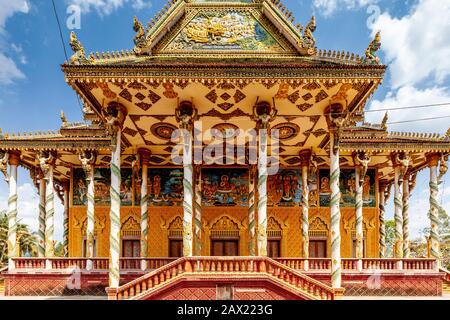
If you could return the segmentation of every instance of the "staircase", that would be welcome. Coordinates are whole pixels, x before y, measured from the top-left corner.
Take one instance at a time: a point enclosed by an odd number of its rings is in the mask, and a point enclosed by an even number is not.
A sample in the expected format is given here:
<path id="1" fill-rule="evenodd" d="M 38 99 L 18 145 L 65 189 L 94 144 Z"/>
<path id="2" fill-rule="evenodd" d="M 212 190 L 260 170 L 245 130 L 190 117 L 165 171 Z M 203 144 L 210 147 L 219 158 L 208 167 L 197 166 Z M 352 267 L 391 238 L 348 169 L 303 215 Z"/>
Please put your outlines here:
<path id="1" fill-rule="evenodd" d="M 450 295 L 450 271 L 446 269 L 442 268 L 440 268 L 441 273 L 442 272 L 445 272 L 445 275 L 442 284 L 442 291 L 443 295 Z"/>
<path id="2" fill-rule="evenodd" d="M 231 283 L 239 281 L 248 281 L 249 283 L 257 281 L 266 283 L 275 288 L 299 299 L 316 300 L 333 300 L 344 294 L 342 289 L 336 290 L 293 269 L 266 257 L 184 257 L 157 269 L 118 288 L 107 288 L 109 299 L 118 300 L 140 300 L 157 298 L 159 292 L 178 289 L 190 281 L 200 282 L 205 281 L 227 281 Z"/>

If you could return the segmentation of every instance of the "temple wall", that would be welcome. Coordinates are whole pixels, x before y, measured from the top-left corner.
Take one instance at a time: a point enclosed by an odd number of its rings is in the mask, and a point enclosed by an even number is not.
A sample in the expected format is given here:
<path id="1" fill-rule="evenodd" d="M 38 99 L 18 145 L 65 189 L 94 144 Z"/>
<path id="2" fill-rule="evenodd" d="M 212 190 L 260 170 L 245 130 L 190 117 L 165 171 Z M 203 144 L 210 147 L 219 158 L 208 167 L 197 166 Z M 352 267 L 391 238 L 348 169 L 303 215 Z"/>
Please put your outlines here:
<path id="1" fill-rule="evenodd" d="M 210 255 L 210 234 L 215 222 L 223 217 L 230 219 L 239 230 L 239 255 L 248 255 L 248 209 L 241 207 L 204 207 L 202 211 L 203 228 L 202 237 L 202 255 Z M 165 257 L 169 255 L 169 229 L 177 216 L 182 217 L 182 207 L 177 206 L 173 207 L 149 207 L 148 253 L 150 257 Z M 268 218 L 274 217 L 281 230 L 281 256 L 286 257 L 302 257 L 301 214 L 301 207 L 290 208 L 274 207 L 268 209 Z M 86 207 L 71 207 L 70 211 L 69 226 L 69 256 L 82 256 L 82 246 L 86 221 Z M 379 210 L 375 208 L 363 208 L 364 227 L 366 238 L 366 257 L 371 258 L 377 257 L 378 251 Z M 95 207 L 95 223 L 97 247 L 97 257 L 108 257 L 109 247 L 109 207 Z M 341 256 L 347 258 L 352 256 L 352 233 L 354 233 L 355 215 L 355 208 L 341 208 Z M 140 207 L 121 207 L 121 222 L 123 227 L 130 231 L 139 231 Z M 323 222 L 321 231 L 328 231 L 329 225 L 329 208 L 309 208 L 310 229 L 319 221 Z M 331 247 L 328 235 L 327 246 L 327 256 L 331 252 Z M 127 236 L 139 240 L 139 236 Z"/>

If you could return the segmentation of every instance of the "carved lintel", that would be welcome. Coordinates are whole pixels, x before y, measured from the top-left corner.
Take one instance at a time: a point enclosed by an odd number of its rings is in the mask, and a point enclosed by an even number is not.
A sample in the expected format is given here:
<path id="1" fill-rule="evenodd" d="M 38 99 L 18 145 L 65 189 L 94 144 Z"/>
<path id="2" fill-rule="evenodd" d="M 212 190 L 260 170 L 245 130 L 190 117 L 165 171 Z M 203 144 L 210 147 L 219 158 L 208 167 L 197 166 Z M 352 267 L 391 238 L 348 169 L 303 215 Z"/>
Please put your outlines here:
<path id="1" fill-rule="evenodd" d="M 358 152 L 353 155 L 353 157 L 355 165 L 359 171 L 359 183 L 362 184 L 364 180 L 364 178 L 367 172 L 368 166 L 371 160 L 371 159 L 370 155 L 366 152 L 362 151 L 363 152 Z"/>
<path id="2" fill-rule="evenodd" d="M 84 150 L 79 153 L 79 160 L 85 173 L 86 177 L 88 180 L 94 168 L 94 165 L 96 161 L 96 152 L 94 151 L 90 151 Z"/>
<path id="3" fill-rule="evenodd" d="M 56 192 L 56 194 L 60 200 L 63 206 L 64 204 L 65 206 L 64 200 L 65 202 L 64 198 L 65 190 L 66 192 L 69 188 L 69 182 L 68 180 L 58 181 L 60 180 L 55 180 L 54 183 L 54 188 Z"/>
<path id="4" fill-rule="evenodd" d="M 447 173 L 448 169 L 448 164 L 447 162 L 449 158 L 449 155 L 443 156 L 445 155 L 442 155 L 440 161 L 438 178 L 438 182 L 440 185 L 443 181 L 443 178 L 446 173 Z"/>
<path id="5" fill-rule="evenodd" d="M 9 182 L 9 175 L 7 169 L 8 169 L 9 153 L 4 151 L 0 151 L 0 170 L 3 174 L 5 178 L 5 181 Z"/>
<path id="6" fill-rule="evenodd" d="M 263 101 L 258 103 L 256 103 L 253 107 L 252 120 L 256 121 L 258 130 L 259 129 L 269 129 L 270 127 L 270 122 L 272 122 L 276 118 L 278 111 L 275 107 L 275 106 L 272 107 L 269 102 Z"/>
<path id="7" fill-rule="evenodd" d="M 50 168 L 54 166 L 55 165 L 56 155 L 54 152 L 50 151 L 40 151 L 37 157 L 38 157 L 39 164 L 45 180 L 49 180 L 49 174 Z"/>
<path id="8" fill-rule="evenodd" d="M 178 104 L 178 106 L 175 111 L 175 115 L 176 119 L 179 124 L 180 128 L 185 130 L 192 131 L 194 121 L 197 120 L 198 116 L 198 111 L 195 107 L 191 101 L 182 101 L 182 102 Z"/>

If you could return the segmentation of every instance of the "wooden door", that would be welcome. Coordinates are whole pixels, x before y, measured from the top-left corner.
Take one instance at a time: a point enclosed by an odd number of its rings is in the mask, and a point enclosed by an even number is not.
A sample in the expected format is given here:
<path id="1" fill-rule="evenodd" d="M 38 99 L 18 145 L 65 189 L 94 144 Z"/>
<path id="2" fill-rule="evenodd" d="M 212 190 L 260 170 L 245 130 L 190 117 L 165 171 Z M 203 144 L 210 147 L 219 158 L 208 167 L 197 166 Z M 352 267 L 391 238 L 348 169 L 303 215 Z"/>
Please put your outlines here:
<path id="1" fill-rule="evenodd" d="M 169 240 L 169 257 L 182 257 L 183 253 L 183 241 L 181 240 Z"/>
<path id="2" fill-rule="evenodd" d="M 214 256 L 237 256 L 239 255 L 238 250 L 238 244 L 239 244 L 238 240 L 212 240 L 211 245 L 211 255 Z"/>
<path id="3" fill-rule="evenodd" d="M 309 254 L 310 258 L 326 258 L 327 254 L 327 244 L 326 240 L 310 240 L 309 243 Z"/>
<path id="4" fill-rule="evenodd" d="M 140 240 L 123 240 L 122 245 L 122 256 L 125 257 L 140 257 Z"/>
<path id="5" fill-rule="evenodd" d="M 281 249 L 280 251 L 281 245 L 281 241 L 279 240 L 268 240 L 267 244 L 268 250 L 268 257 L 273 258 L 279 258 L 281 255 Z"/>

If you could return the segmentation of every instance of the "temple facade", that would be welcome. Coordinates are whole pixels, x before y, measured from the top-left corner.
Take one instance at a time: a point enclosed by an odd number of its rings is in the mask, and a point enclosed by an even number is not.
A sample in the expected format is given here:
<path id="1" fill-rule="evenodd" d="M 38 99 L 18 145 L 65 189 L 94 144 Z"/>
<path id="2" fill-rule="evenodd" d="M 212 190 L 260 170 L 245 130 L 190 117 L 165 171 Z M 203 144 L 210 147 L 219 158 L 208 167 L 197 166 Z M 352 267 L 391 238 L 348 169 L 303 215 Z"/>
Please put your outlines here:
<path id="1" fill-rule="evenodd" d="M 388 114 L 380 124 L 366 123 L 364 116 L 366 103 L 383 79 L 386 68 L 376 55 L 381 39 L 378 33 L 363 54 L 318 49 L 314 35 L 316 24 L 314 17 L 303 28 L 279 0 L 205 1 L 171 0 L 160 13 L 145 26 L 135 18 L 133 27 L 136 32 L 133 50 L 87 53 L 73 32 L 69 38 L 73 56 L 61 66 L 67 83 L 83 101 L 83 122 L 69 122 L 62 112 L 59 131 L 16 134 L 0 133 L 0 168 L 9 182 L 8 272 L 5 276 L 7 294 L 24 294 L 23 285 L 39 295 L 45 291 L 31 275 L 36 270 L 61 270 L 59 287 L 68 274 L 62 271 L 76 265 L 85 279 L 98 276 L 112 298 L 136 297 L 158 299 L 183 297 L 182 289 L 189 286 L 188 273 L 223 272 L 216 282 L 206 281 L 203 294 L 228 277 L 227 272 L 237 276 L 234 289 L 225 288 L 221 295 L 236 298 L 336 298 L 344 289 L 350 294 L 365 291 L 351 283 L 371 276 L 370 270 L 388 271 L 398 276 L 386 285 L 392 294 L 401 294 L 404 287 L 391 285 L 410 270 L 423 275 L 423 280 L 409 280 L 419 292 L 426 282 L 429 291 L 421 294 L 439 295 L 449 274 L 440 269 L 437 197 L 450 153 L 450 130 L 445 135 L 388 131 Z M 39 249 L 37 258 L 21 258 L 16 242 L 17 204 L 21 196 L 17 191 L 17 166 L 27 168 L 39 193 Z M 419 212 L 431 225 L 429 257 L 425 259 L 410 259 L 409 244 L 408 201 L 420 170 L 429 170 L 430 206 Z M 260 282 L 267 295 L 239 296 L 239 285 L 244 286 L 249 271 L 289 283 L 300 291 Z M 64 205 L 64 258 L 54 257 L 54 205 L 59 199 Z M 386 253 L 384 214 L 387 201 L 394 201 L 395 245 L 393 256 Z M 185 273 L 185 282 L 170 289 L 169 282 Z M 373 294 L 377 289 L 364 288 Z"/>

